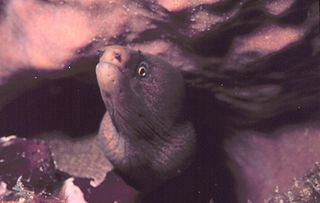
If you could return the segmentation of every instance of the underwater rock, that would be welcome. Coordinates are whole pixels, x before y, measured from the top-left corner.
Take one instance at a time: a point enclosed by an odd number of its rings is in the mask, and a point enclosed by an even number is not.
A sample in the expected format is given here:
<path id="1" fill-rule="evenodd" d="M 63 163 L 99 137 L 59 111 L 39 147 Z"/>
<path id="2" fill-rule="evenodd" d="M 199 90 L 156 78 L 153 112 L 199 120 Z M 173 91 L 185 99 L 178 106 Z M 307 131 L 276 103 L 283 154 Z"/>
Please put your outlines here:
<path id="1" fill-rule="evenodd" d="M 114 203 L 112 202 L 127 203 L 132 203 L 137 201 L 138 199 L 139 192 L 124 182 L 121 177 L 112 171 L 108 173 L 106 179 L 99 185 L 95 187 L 92 184 L 90 179 L 82 178 L 74 178 L 73 184 L 77 186 L 81 190 L 86 201 L 90 203 L 103 203 L 107 202 Z"/>
<path id="2" fill-rule="evenodd" d="M 93 202 L 97 203 L 114 202 L 116 201 L 126 203 L 134 202 L 138 196 L 138 192 L 128 185 L 119 177 L 113 172 L 108 172 L 106 180 L 101 180 L 98 186 L 91 178 L 72 177 L 65 173 L 56 170 L 51 154 L 48 147 L 45 142 L 36 140 L 30 140 L 23 138 L 18 138 L 14 136 L 0 138 L 0 201 L 9 202 L 29 202 L 38 203 L 42 202 L 49 203 L 54 203 Z"/>
<path id="3" fill-rule="evenodd" d="M 8 188 L 13 188 L 15 185 L 19 177 L 21 177 L 21 180 L 25 186 L 30 187 L 36 192 L 45 191 L 56 180 L 55 175 L 55 168 L 54 163 L 47 145 L 43 142 L 40 141 L 17 138 L 14 136 L 0 138 L 0 180 L 6 184 Z"/>

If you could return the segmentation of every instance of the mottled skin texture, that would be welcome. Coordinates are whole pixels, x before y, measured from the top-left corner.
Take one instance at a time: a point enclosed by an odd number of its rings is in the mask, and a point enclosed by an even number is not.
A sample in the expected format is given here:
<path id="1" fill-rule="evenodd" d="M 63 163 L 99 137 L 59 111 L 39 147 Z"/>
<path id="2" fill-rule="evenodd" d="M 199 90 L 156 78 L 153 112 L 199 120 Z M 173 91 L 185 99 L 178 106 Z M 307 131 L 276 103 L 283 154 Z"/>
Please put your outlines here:
<path id="1" fill-rule="evenodd" d="M 101 146 L 108 158 L 114 166 L 117 171 L 131 184 L 140 190 L 146 191 L 179 174 L 186 168 L 192 159 L 195 145 L 195 135 L 192 124 L 188 120 L 184 112 L 184 99 L 185 93 L 183 80 L 180 72 L 167 63 L 153 56 L 145 55 L 140 52 L 131 50 L 118 46 L 111 46 L 106 48 L 96 69 L 98 82 L 103 100 L 107 109 L 101 124 L 99 132 Z"/>

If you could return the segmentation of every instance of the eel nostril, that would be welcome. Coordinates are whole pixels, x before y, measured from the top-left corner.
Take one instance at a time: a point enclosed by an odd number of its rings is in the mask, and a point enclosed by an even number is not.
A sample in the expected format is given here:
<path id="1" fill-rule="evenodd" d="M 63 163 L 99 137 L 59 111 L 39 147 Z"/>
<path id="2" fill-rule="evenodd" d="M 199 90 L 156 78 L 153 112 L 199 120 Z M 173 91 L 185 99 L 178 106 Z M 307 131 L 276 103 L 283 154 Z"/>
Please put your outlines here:
<path id="1" fill-rule="evenodd" d="M 115 59 L 117 59 L 120 63 L 122 59 L 120 54 L 116 52 L 114 54 Z"/>

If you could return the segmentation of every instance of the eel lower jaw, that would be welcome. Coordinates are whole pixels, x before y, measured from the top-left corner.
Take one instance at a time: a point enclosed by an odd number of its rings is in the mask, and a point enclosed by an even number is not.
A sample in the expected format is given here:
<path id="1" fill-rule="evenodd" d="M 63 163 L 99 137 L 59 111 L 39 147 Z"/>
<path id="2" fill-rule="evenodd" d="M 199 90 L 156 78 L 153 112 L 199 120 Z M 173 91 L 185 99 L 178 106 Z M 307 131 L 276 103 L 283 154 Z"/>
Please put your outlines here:
<path id="1" fill-rule="evenodd" d="M 96 73 L 97 79 L 100 89 L 103 100 L 110 100 L 114 97 L 116 97 L 119 92 L 120 86 L 123 84 L 121 84 L 125 77 L 123 73 L 121 72 L 119 67 L 113 64 L 104 62 L 99 62 L 96 67 Z"/>

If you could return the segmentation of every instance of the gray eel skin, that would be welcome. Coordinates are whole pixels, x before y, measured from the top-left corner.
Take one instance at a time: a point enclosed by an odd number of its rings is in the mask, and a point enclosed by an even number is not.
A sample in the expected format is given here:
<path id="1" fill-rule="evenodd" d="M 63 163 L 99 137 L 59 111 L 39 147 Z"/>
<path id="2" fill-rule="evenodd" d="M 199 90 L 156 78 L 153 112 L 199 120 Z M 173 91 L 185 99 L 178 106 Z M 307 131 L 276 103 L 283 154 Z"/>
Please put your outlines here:
<path id="1" fill-rule="evenodd" d="M 178 175 L 190 164 L 194 155 L 196 142 L 195 133 L 193 126 L 187 118 L 185 114 L 184 103 L 185 94 L 184 81 L 179 71 L 164 61 L 154 56 L 144 54 L 139 51 L 135 51 L 121 46 L 109 46 L 104 51 L 96 68 L 97 78 L 103 100 L 107 110 L 101 122 L 99 133 L 99 143 L 105 155 L 113 165 L 116 171 L 130 184 L 140 191 L 149 191 L 158 186 L 165 181 Z"/>

